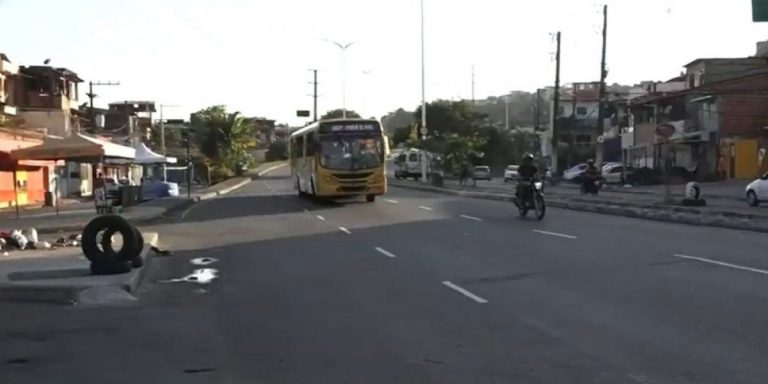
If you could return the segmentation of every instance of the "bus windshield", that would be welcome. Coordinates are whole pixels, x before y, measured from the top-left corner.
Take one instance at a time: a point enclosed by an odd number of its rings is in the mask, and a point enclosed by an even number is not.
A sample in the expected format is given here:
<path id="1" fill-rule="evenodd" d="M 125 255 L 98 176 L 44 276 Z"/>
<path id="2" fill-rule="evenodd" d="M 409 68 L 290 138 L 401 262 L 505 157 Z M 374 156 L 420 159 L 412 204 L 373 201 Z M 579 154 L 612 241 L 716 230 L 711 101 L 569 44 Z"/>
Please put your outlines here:
<path id="1" fill-rule="evenodd" d="M 339 136 L 335 137 L 320 138 L 321 150 L 320 163 L 322 167 L 329 169 L 340 170 L 356 170 L 374 168 L 382 165 L 383 158 L 382 137 Z"/>

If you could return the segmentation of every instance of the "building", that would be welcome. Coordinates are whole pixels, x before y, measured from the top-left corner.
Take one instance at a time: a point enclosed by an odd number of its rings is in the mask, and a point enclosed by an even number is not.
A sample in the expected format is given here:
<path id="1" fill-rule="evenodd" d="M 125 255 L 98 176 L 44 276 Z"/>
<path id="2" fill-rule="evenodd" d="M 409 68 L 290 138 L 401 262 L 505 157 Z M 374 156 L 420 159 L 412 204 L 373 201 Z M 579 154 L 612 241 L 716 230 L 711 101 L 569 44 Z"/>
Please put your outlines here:
<path id="1" fill-rule="evenodd" d="M 745 58 L 703 58 L 697 59 L 685 65 L 686 70 L 685 75 L 688 88 L 694 88 L 727 80 L 747 76 L 768 70 L 768 58 L 764 57 L 747 57 Z"/>
<path id="2" fill-rule="evenodd" d="M 135 147 L 137 143 L 151 131 L 152 125 L 152 114 L 156 112 L 155 101 L 122 101 L 118 102 L 109 103 L 107 111 L 103 115 L 103 125 L 97 130 L 98 134 L 112 139 L 112 141 L 130 146 Z M 101 119 L 97 116 L 96 121 Z"/>
<path id="3" fill-rule="evenodd" d="M 14 128 L 0 127 L 0 208 L 14 207 L 17 201 L 19 206 L 30 205 L 42 205 L 45 200 L 45 192 L 51 190 L 51 186 L 56 184 L 55 168 L 55 161 L 40 161 L 22 160 L 15 162 L 11 157 L 11 151 L 38 145 L 43 143 L 44 134 L 23 128 Z"/>
<path id="4" fill-rule="evenodd" d="M 56 68 L 48 66 L 22 66 L 19 70 L 19 80 L 16 85 L 15 101 L 17 105 L 17 116 L 22 120 L 24 125 L 45 128 L 48 134 L 63 137 L 79 132 L 80 122 L 80 113 L 77 106 L 80 79 L 76 73 L 65 68 Z"/>
<path id="5" fill-rule="evenodd" d="M 632 110 L 635 123 L 634 130 L 634 145 L 630 152 L 630 160 L 634 166 L 668 169 L 675 168 L 687 171 L 690 178 L 702 180 L 721 178 L 751 179 L 768 170 L 767 162 L 758 154 L 768 146 L 768 68 L 760 72 L 755 72 L 737 77 L 722 75 L 723 80 L 714 82 L 702 72 L 696 72 L 697 81 L 691 83 L 690 76 L 686 78 L 687 89 L 666 94 L 653 94 L 633 101 Z M 666 140 L 657 136 L 656 131 L 661 124 L 667 126 L 673 134 Z M 699 84 L 693 88 L 690 84 Z"/>
<path id="6" fill-rule="evenodd" d="M 5 54 L 0 53 L 0 125 L 4 122 L 15 118 L 17 113 L 15 98 L 16 83 L 18 80 L 18 74 L 19 68 L 9 60 Z"/>

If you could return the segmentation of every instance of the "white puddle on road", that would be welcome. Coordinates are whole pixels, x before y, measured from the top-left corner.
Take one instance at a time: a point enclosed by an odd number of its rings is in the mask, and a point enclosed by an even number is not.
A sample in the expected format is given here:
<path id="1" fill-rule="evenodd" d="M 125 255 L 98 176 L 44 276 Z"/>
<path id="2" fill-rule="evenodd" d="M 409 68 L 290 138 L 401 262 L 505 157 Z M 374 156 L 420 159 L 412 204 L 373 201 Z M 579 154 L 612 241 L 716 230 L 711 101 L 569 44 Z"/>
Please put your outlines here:
<path id="1" fill-rule="evenodd" d="M 218 261 L 218 259 L 207 257 L 203 257 L 201 258 L 195 258 L 190 260 L 190 262 L 194 265 L 198 265 L 203 266 L 212 264 Z"/>
<path id="2" fill-rule="evenodd" d="M 194 270 L 192 274 L 181 278 L 159 281 L 165 283 L 188 282 L 200 284 L 207 284 L 215 280 L 218 276 L 218 270 L 211 268 L 203 268 Z"/>

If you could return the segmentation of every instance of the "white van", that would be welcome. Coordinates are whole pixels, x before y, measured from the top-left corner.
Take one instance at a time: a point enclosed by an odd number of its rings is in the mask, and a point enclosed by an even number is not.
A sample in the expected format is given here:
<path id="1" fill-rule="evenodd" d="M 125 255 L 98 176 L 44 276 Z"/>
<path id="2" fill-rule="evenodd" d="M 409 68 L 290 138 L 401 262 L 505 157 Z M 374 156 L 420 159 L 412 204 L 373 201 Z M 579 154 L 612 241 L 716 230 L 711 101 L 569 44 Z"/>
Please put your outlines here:
<path id="1" fill-rule="evenodd" d="M 426 155 L 428 160 L 431 157 L 428 152 L 417 149 L 407 149 L 398 156 L 395 161 L 396 166 L 395 173 L 395 178 L 402 179 L 412 178 L 416 180 L 420 179 L 422 174 L 421 163 L 422 157 Z"/>

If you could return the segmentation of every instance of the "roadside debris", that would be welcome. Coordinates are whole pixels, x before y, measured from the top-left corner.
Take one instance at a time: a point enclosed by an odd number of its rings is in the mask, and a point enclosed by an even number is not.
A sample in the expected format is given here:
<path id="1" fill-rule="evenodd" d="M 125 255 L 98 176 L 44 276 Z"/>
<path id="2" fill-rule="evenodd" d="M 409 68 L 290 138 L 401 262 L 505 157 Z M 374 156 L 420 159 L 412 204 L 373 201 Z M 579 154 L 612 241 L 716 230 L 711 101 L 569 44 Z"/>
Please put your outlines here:
<path id="1" fill-rule="evenodd" d="M 60 236 L 52 241 L 46 241 L 41 239 L 36 228 L 29 228 L 23 231 L 18 229 L 13 229 L 9 231 L 0 231 L 0 251 L 4 251 L 3 255 L 5 255 L 10 251 L 37 250 L 44 250 L 63 247 L 76 247 L 80 245 L 82 234 L 73 234 L 66 236 Z"/>

